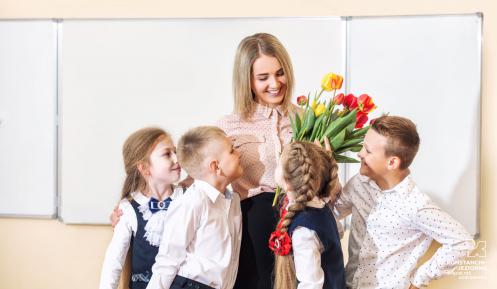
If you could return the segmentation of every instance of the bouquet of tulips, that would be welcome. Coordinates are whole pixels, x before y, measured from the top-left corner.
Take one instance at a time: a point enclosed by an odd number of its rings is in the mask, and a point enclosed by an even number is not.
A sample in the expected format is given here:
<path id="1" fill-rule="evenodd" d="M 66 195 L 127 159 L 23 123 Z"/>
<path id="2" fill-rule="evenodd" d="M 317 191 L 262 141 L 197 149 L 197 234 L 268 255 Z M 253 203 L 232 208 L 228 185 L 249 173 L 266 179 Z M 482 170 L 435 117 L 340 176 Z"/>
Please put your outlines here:
<path id="1" fill-rule="evenodd" d="M 367 94 L 363 94 L 358 97 L 352 94 L 337 93 L 342 87 L 343 81 L 343 77 L 333 73 L 328 73 L 323 77 L 321 85 L 321 91 L 315 95 L 311 102 L 308 96 L 301 95 L 297 99 L 297 103 L 304 111 L 289 117 L 293 133 L 292 140 L 304 140 L 313 142 L 317 140 L 321 143 L 328 139 L 332 149 L 333 156 L 338 163 L 356 163 L 360 161 L 343 155 L 348 151 L 355 152 L 359 152 L 362 148 L 364 137 L 370 126 L 364 126 L 368 120 L 368 114 L 373 111 L 376 107 L 371 97 Z M 321 97 L 325 91 L 332 93 L 332 97 L 327 100 L 322 100 Z M 273 206 L 275 205 L 278 196 L 281 189 L 277 188 Z"/>
<path id="2" fill-rule="evenodd" d="M 343 81 L 343 77 L 333 73 L 329 73 L 324 76 L 321 85 L 321 92 L 315 95 L 311 103 L 309 103 L 309 97 L 301 96 L 297 98 L 298 105 L 303 108 L 303 114 L 296 114 L 290 118 L 293 134 L 293 140 L 302 140 L 313 141 L 317 140 L 322 143 L 326 137 L 329 141 L 333 151 L 333 155 L 337 162 L 342 163 L 355 163 L 360 161 L 343 155 L 348 151 L 357 152 L 361 150 L 364 137 L 370 126 L 363 127 L 368 120 L 368 114 L 373 111 L 376 107 L 371 97 L 367 94 L 363 94 L 357 97 L 352 94 L 345 95 L 342 93 L 337 94 L 337 90 L 341 89 Z M 324 91 L 333 93 L 333 96 L 328 100 L 322 100 L 320 99 Z"/>

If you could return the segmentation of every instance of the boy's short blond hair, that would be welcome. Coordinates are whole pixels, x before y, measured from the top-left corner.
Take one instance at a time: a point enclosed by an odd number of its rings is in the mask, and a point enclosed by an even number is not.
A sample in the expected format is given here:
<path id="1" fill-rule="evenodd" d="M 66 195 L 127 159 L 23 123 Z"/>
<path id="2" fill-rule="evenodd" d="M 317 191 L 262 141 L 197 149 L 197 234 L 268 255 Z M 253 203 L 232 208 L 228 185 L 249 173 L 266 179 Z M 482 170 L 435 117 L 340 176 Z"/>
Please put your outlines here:
<path id="1" fill-rule="evenodd" d="M 202 172 L 202 165 L 207 155 L 205 149 L 206 145 L 216 139 L 222 139 L 227 137 L 224 131 L 217 127 L 213 126 L 201 126 L 189 130 L 180 138 L 177 149 L 177 155 L 180 165 L 185 169 L 188 174 L 194 178 L 198 177 Z"/>
<path id="2" fill-rule="evenodd" d="M 383 115 L 373 121 L 371 128 L 381 135 L 387 138 L 387 144 L 385 148 L 385 154 L 388 156 L 395 156 L 401 159 L 400 169 L 406 169 L 410 166 L 416 155 L 419 149 L 420 139 L 415 124 L 410 120 L 404 117 Z"/>

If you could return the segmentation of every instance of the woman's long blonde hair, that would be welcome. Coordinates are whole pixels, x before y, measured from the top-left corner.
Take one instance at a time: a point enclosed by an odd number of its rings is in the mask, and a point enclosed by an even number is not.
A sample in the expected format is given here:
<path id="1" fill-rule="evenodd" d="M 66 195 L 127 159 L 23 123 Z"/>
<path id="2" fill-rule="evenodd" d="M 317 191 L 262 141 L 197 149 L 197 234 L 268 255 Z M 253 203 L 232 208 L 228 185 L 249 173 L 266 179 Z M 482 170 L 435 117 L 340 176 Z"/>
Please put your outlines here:
<path id="1" fill-rule="evenodd" d="M 243 120 L 247 120 L 253 112 L 256 104 L 251 86 L 252 68 L 255 61 L 261 54 L 274 57 L 277 59 L 282 67 L 286 77 L 286 93 L 282 105 L 283 111 L 286 112 L 291 108 L 291 97 L 293 93 L 293 89 L 294 79 L 293 70 L 290 58 L 286 50 L 279 40 L 273 35 L 265 33 L 257 33 L 243 39 L 238 46 L 235 59 L 233 73 L 234 112 L 240 116 Z"/>
<path id="2" fill-rule="evenodd" d="M 328 152 L 321 147 L 309 142 L 296 141 L 286 146 L 282 153 L 281 158 L 282 172 L 284 180 L 290 185 L 296 197 L 295 203 L 289 206 L 286 214 L 284 218 L 281 222 L 281 232 L 287 232 L 292 220 L 300 211 L 304 210 L 306 203 L 316 196 L 322 198 L 329 197 L 333 203 L 336 200 L 340 185 L 337 174 L 338 168 L 337 164 L 330 152 Z M 295 271 L 295 266 L 292 253 L 284 256 L 275 255 L 275 289 L 293 289 L 297 287 L 297 283 Z"/>
<path id="3" fill-rule="evenodd" d="M 162 129 L 153 127 L 147 127 L 139 130 L 130 135 L 124 143 L 122 151 L 126 176 L 122 188 L 121 199 L 125 198 L 129 199 L 131 193 L 139 191 L 142 192 L 147 189 L 147 184 L 138 167 L 140 163 L 148 164 L 150 155 L 157 144 L 164 139 L 171 139 L 170 135 Z"/>

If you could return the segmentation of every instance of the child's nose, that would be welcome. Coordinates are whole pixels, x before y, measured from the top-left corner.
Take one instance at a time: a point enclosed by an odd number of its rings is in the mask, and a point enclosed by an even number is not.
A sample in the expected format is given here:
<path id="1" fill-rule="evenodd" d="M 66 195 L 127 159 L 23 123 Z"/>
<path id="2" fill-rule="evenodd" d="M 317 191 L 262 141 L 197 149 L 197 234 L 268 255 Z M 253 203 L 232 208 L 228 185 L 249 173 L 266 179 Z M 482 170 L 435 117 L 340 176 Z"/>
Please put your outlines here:
<path id="1" fill-rule="evenodd" d="M 172 153 L 172 159 L 173 163 L 177 163 L 178 162 L 176 153 Z"/>
<path id="2" fill-rule="evenodd" d="M 364 153 L 364 146 L 359 152 L 358 154 L 357 154 L 360 159 L 362 159 L 364 155 L 363 151 Z"/>

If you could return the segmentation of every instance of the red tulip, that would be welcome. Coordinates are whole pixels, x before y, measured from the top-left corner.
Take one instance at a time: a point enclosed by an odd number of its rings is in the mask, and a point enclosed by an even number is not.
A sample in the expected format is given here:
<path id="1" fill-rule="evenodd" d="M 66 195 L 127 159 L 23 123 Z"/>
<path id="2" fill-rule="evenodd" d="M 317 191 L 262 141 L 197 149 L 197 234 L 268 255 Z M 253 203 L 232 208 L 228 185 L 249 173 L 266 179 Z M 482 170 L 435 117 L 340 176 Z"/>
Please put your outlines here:
<path id="1" fill-rule="evenodd" d="M 358 111 L 356 117 L 356 123 L 355 128 L 359 129 L 363 127 L 366 122 L 368 121 L 368 117 L 367 113 L 361 112 L 363 111 Z"/>
<path id="2" fill-rule="evenodd" d="M 345 96 L 343 103 L 345 107 L 346 107 L 351 111 L 356 108 L 358 107 L 358 101 L 357 97 L 356 97 L 352 94 L 347 94 L 349 95 Z"/>
<path id="3" fill-rule="evenodd" d="M 374 103 L 372 98 L 368 95 L 366 94 L 362 94 L 358 99 L 358 103 L 359 111 L 361 111 L 367 114 L 374 110 L 376 107 Z"/>
<path id="4" fill-rule="evenodd" d="M 297 104 L 301 106 L 303 106 L 307 104 L 308 100 L 306 96 L 302 95 L 298 97 L 297 100 Z"/>
<path id="5" fill-rule="evenodd" d="M 340 105 L 344 102 L 344 99 L 345 97 L 343 93 L 339 93 L 341 94 L 336 95 L 333 100 L 335 104 Z"/>

